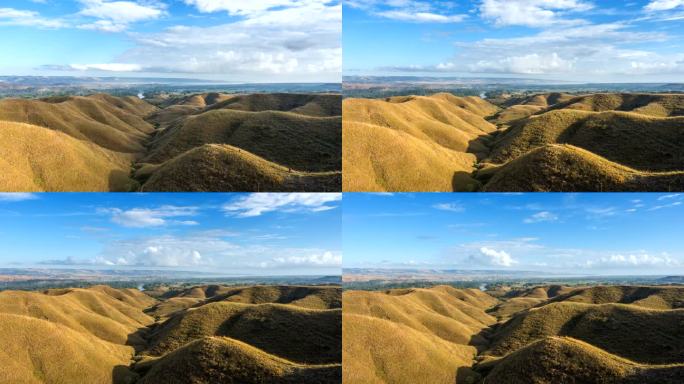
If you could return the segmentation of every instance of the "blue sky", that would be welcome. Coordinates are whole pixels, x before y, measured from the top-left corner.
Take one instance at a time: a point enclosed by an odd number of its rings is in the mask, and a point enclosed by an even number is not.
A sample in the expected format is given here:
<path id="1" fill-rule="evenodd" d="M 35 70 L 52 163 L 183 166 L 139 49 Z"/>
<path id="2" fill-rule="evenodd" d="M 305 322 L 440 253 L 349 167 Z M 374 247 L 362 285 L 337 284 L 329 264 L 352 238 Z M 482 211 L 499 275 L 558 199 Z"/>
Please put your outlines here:
<path id="1" fill-rule="evenodd" d="M 0 267 L 66 267 L 160 269 L 168 268 L 186 271 L 203 271 L 225 274 L 279 275 L 300 274 L 340 274 L 341 260 L 341 194 L 273 194 L 163 193 L 141 194 L 113 193 L 67 193 L 11 194 L 1 193 L 0 198 Z"/>
<path id="2" fill-rule="evenodd" d="M 198 78 L 229 82 L 341 82 L 341 0 L 29 0 L 3 0 L 0 5 L 0 75 L 131 76 L 152 76 Z"/>
<path id="3" fill-rule="evenodd" d="M 647 274 L 684 274 L 684 243 L 681 238 L 684 225 L 684 194 L 593 193 L 575 194 L 541 193 L 513 194 L 448 194 L 430 193 L 408 194 L 371 194 L 345 193 L 343 212 L 343 267 L 348 268 L 439 268 L 521 270 L 566 274 L 632 275 Z"/>
<path id="4" fill-rule="evenodd" d="M 415 75 L 532 78 L 586 82 L 684 82 L 684 0 L 646 0 L 634 1 L 612 0 L 476 0 L 436 1 L 412 0 L 346 0 L 343 7 L 344 17 L 343 39 L 345 75 Z"/>

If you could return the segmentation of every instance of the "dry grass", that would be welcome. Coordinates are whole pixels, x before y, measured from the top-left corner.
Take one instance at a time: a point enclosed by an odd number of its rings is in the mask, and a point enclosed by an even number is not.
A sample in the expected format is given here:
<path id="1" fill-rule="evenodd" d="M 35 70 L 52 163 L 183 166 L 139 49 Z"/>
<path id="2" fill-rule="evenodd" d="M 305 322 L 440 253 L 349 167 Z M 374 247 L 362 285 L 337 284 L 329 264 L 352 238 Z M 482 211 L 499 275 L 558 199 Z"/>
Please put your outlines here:
<path id="1" fill-rule="evenodd" d="M 589 343 L 606 351 L 641 363 L 660 364 L 668 364 L 684 361 L 684 310 L 653 310 L 633 305 L 615 304 L 587 304 L 568 302 L 555 302 L 528 311 L 516 316 L 501 326 L 493 336 L 493 342 L 490 349 L 484 354 L 498 356 L 505 355 L 546 336 L 569 336 Z"/>
<path id="2" fill-rule="evenodd" d="M 142 191 L 162 191 L 171 192 L 206 191 L 227 192 L 252 191 L 261 192 L 268 191 L 275 192 L 298 191 L 339 191 L 341 187 L 341 172 L 305 172 L 293 170 L 269 161 L 236 147 L 217 144 L 206 144 L 187 151 L 159 165 L 141 164 L 135 175 L 138 180 L 144 181 Z"/>
<path id="3" fill-rule="evenodd" d="M 515 384 L 520 383 L 540 384 L 555 383 L 579 383 L 632 384 L 653 383 L 672 384 L 679 383 L 684 371 L 684 365 L 643 365 L 608 353 L 591 345 L 575 339 L 562 337 L 549 337 L 540 340 L 512 353 L 499 361 L 492 363 L 491 372 L 487 377 L 485 383 Z"/>
<path id="4" fill-rule="evenodd" d="M 26 124 L 0 121 L 0 190 L 9 192 L 24 191 L 129 191 L 137 185 L 129 176 L 129 165 L 134 157 L 129 154 L 113 152 L 83 140 L 79 140 L 61 132 Z"/>
<path id="5" fill-rule="evenodd" d="M 478 347 L 484 347 L 485 341 L 479 333 L 496 320 L 485 313 L 485 309 L 495 304 L 497 300 L 478 290 L 460 290 L 445 286 L 439 286 L 429 289 L 393 290 L 385 292 L 348 291 L 343 293 L 343 361 L 343 377 L 345 383 L 464 383 L 473 382 L 479 377 L 470 369 Z"/>
<path id="6" fill-rule="evenodd" d="M 62 324 L 28 316 L 0 313 L 0 362 L 0 382 L 18 384 L 84 384 L 88 383 L 117 384 L 134 383 L 136 376 L 127 367 L 134 352 L 132 347 L 107 342 L 87 332 L 80 332 Z"/>
<path id="7" fill-rule="evenodd" d="M 477 172 L 477 176 L 486 182 L 483 191 L 553 191 L 557 192 L 608 191 L 674 191 L 681 190 L 684 183 L 684 171 L 668 172 L 643 172 L 617 164 L 583 149 L 567 145 L 547 145 L 535 149 L 501 166 L 490 166 Z"/>
<path id="8" fill-rule="evenodd" d="M 152 331 L 148 353 L 157 356 L 173 350 L 199 337 L 206 336 L 225 336 L 242 341 L 270 353 L 301 363 L 325 364 L 339 362 L 341 358 L 341 310 L 315 310 L 280 304 L 247 304 L 224 302 L 213 302 L 175 315 Z"/>
<path id="9" fill-rule="evenodd" d="M 141 363 L 135 368 L 147 374 L 137 383 L 142 384 L 166 383 L 171 384 L 202 384 L 206 383 L 247 384 L 255 383 L 312 384 L 332 383 L 340 381 L 340 364 L 316 365 L 302 365 L 266 353 L 247 344 L 227 338 L 215 337 L 204 337 L 191 342 L 172 352 L 158 359 Z"/>
<path id="10" fill-rule="evenodd" d="M 640 286 L 598 286 L 592 287 L 576 289 L 557 296 L 549 302 L 559 301 L 598 304 L 615 303 L 630 304 L 653 309 L 663 309 L 661 310 L 684 308 L 684 287 Z"/>

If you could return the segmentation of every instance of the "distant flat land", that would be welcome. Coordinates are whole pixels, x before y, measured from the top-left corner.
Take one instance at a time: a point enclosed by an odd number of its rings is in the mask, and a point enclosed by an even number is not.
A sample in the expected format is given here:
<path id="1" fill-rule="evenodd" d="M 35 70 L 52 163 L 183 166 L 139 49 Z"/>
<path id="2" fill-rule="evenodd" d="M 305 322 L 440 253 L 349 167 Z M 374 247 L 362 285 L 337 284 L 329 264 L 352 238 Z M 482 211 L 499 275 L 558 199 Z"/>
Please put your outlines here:
<path id="1" fill-rule="evenodd" d="M 343 380 L 344 384 L 449 383 L 507 383 L 516 384 L 539 383 L 680 383 L 684 373 L 684 286 L 596 286 L 574 287 L 551 285 L 517 290 L 482 291 L 475 289 L 457 289 L 447 286 L 437 286 L 430 288 L 406 288 L 383 291 L 345 291 L 343 295 Z"/>
<path id="2" fill-rule="evenodd" d="M 440 93 L 429 96 L 395 96 L 382 99 L 345 99 L 343 103 L 344 176 L 342 188 L 346 191 L 677 191 L 684 191 L 684 94 L 601 93 L 581 95 L 547 93 L 521 97 L 503 95 L 495 99 L 483 99 L 476 96 L 458 97 L 448 93 Z"/>
<path id="3" fill-rule="evenodd" d="M 60 383 L 100 383 L 104 384 L 175 383 L 341 383 L 341 289 L 334 286 L 253 286 L 233 287 L 210 285 L 179 288 L 160 286 L 154 290 L 142 292 L 136 289 L 116 289 L 103 285 L 86 288 L 53 289 L 42 291 L 0 291 L 0 337 L 3 347 L 0 353 L 0 382 L 45 384 Z"/>
<path id="4" fill-rule="evenodd" d="M 341 187 L 341 96 L 336 94 L 294 94 L 290 93 L 238 94 L 208 93 L 177 96 L 162 93 L 145 99 L 97 94 L 86 96 L 58 96 L 39 99 L 0 98 L 0 192 L 56 191 L 339 191 Z"/>

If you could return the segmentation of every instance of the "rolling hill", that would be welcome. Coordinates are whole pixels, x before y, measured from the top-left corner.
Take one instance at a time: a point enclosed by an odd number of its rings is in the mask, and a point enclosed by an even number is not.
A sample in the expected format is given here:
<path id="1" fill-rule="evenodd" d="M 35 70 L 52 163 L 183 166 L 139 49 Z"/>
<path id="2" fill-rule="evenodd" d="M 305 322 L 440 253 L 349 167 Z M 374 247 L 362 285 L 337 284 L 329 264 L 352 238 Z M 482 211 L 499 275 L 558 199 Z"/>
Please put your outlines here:
<path id="1" fill-rule="evenodd" d="M 351 384 L 362 383 L 504 383 L 509 384 L 538 383 L 678 383 L 684 375 L 684 327 L 683 288 L 672 286 L 596 286 L 590 287 L 540 286 L 523 289 L 484 292 L 438 286 L 428 289 L 421 288 L 394 290 L 383 292 L 347 291 L 343 293 L 343 382 Z"/>
<path id="2" fill-rule="evenodd" d="M 124 384 L 151 383 L 336 383 L 341 381 L 341 297 L 339 288 L 331 286 L 259 286 L 233 287 L 212 285 L 153 292 L 149 295 L 134 289 L 114 289 L 107 286 L 96 286 L 89 288 L 55 289 L 41 292 L 11 291 L 0 292 L 0 338 L 4 347 L 1 352 L 0 382 L 47 384 L 64 383 L 101 383 Z M 163 305 L 174 300 L 183 304 Z"/>
<path id="3" fill-rule="evenodd" d="M 269 94 L 235 95 L 207 93 L 186 96 L 151 98 L 149 102 L 133 97 L 116 97 L 102 94 L 38 99 L 0 99 L 0 171 L 0 191 L 14 192 L 37 191 L 339 191 L 341 187 L 341 102 L 339 94 Z"/>
<path id="4" fill-rule="evenodd" d="M 684 94 L 597 94 L 574 96 L 567 94 L 551 93 L 515 98 L 484 100 L 475 97 L 461 98 L 446 94 L 398 97 L 383 100 L 345 99 L 343 103 L 344 171 L 343 188 L 347 191 L 682 191 L 684 185 Z"/>

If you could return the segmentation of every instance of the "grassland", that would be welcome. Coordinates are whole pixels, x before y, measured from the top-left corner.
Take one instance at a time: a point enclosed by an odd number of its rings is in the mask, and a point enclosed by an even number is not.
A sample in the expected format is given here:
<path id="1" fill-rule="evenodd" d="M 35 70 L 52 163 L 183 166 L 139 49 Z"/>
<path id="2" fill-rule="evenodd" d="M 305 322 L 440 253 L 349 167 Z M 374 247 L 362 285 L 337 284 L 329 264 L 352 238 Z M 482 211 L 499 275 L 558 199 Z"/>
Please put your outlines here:
<path id="1" fill-rule="evenodd" d="M 344 313 L 343 318 L 343 382 L 348 384 L 365 383 L 514 383 L 678 383 L 684 375 L 684 307 L 684 288 L 663 286 L 605 286 L 587 287 L 543 286 L 521 290 L 487 293 L 470 289 L 460 290 L 442 285 L 427 289 L 404 289 L 381 292 L 347 291 L 343 294 Z"/>
<path id="2" fill-rule="evenodd" d="M 383 100 L 347 99 L 343 102 L 344 125 L 343 188 L 347 191 L 682 191 L 684 185 L 684 94 L 597 94 L 577 96 L 552 93 L 522 98 L 513 98 L 488 101 L 474 97 L 461 98 L 446 94 L 398 97 Z"/>
<path id="3" fill-rule="evenodd" d="M 0 164 L 0 191 L 266 191 L 339 191 L 341 187 L 341 102 L 340 95 L 274 94 L 233 95 L 210 93 L 173 98 L 151 99 L 151 103 L 132 97 L 115 97 L 101 94 L 84 97 L 60 97 L 41 99 L 0 99 Z"/>
<path id="4" fill-rule="evenodd" d="M 264 286 L 230 287 L 214 285 L 146 293 L 131 289 L 115 289 L 105 286 L 97 286 L 86 289 L 57 289 L 40 292 L 0 291 L 0 337 L 3 347 L 1 352 L 0 382 L 48 384 L 65 383 L 83 384 L 98 383 L 128 384 L 151 383 L 339 383 L 341 379 L 341 298 L 340 288 L 329 286 Z"/>

